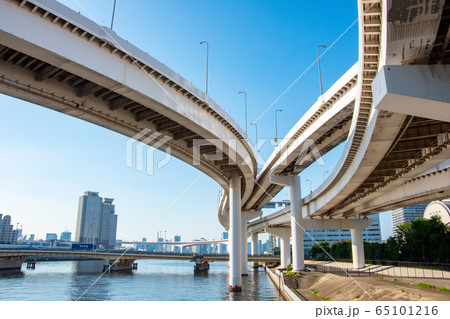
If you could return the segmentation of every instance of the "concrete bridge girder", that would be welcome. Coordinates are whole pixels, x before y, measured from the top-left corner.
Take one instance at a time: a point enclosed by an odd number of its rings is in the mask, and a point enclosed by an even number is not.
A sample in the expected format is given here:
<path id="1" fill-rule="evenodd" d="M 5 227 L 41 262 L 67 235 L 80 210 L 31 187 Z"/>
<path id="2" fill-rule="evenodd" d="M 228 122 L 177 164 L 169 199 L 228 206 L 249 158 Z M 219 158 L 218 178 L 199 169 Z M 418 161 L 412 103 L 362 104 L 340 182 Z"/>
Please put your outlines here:
<path id="1" fill-rule="evenodd" d="M 440 65 L 387 65 L 382 68 L 373 81 L 372 85 L 374 96 L 374 105 L 377 109 L 386 111 L 399 113 L 450 122 L 450 93 L 448 89 L 450 86 L 450 65 L 438 64 Z"/>
<path id="2" fill-rule="evenodd" d="M 280 173 L 293 161 L 297 160 L 298 156 L 306 151 L 321 136 L 340 123 L 345 118 L 351 114 L 351 110 L 349 107 L 354 101 L 356 97 L 356 88 L 350 84 L 354 79 L 357 73 L 358 66 L 354 65 L 351 69 L 344 74 L 307 112 L 296 124 L 276 148 L 257 177 L 256 181 L 259 186 L 255 188 L 251 197 L 245 204 L 245 209 L 260 209 L 270 200 L 270 196 L 265 192 L 271 184 L 270 177 Z M 325 139 L 321 144 L 317 145 L 319 152 L 330 150 L 329 143 L 333 144 L 335 139 L 341 138 L 335 134 L 333 139 Z M 320 112 L 326 103 L 331 103 L 334 107 L 328 107 L 324 112 Z M 341 90 L 345 92 L 337 100 L 335 96 Z M 262 197 L 267 197 L 263 202 L 258 199 Z M 348 133 L 343 131 L 339 133 L 345 135 Z M 301 129 L 302 133 L 298 134 Z"/>
<path id="3" fill-rule="evenodd" d="M 54 24 L 39 14 L 34 14 L 14 1 L 4 1 L 0 3 L 2 15 L 0 22 L 1 45 L 18 51 L 45 62 L 56 68 L 75 75 L 120 95 L 130 99 L 193 131 L 200 137 L 207 140 L 230 158 L 243 178 L 242 197 L 245 200 L 253 190 L 253 179 L 256 174 L 256 161 L 252 148 L 239 127 L 227 114 L 206 95 L 180 76 L 159 62 L 117 36 L 113 31 L 101 29 L 91 21 L 58 3 L 29 0 L 35 5 L 57 16 L 62 21 L 67 21 L 78 30 L 86 32 L 72 32 L 58 24 Z M 111 109 L 109 104 L 88 94 L 90 87 L 82 92 L 69 88 L 52 78 L 27 76 L 21 72 L 12 72 L 2 63 L 3 76 L 0 91 L 86 120 L 131 137 L 145 129 L 158 133 L 159 127 L 147 121 L 142 122 L 122 109 Z M 161 131 L 162 135 L 170 137 L 160 148 L 163 152 L 171 145 L 173 155 L 192 165 L 193 152 L 190 146 L 172 136 L 166 131 Z M 209 175 L 226 189 L 230 178 L 229 172 L 203 158 L 197 168 Z M 46 93 L 39 96 L 30 91 Z M 148 143 L 154 145 L 159 138 Z M 117 52 L 124 52 L 121 57 Z M 90 35 L 88 40 L 86 34 Z"/>

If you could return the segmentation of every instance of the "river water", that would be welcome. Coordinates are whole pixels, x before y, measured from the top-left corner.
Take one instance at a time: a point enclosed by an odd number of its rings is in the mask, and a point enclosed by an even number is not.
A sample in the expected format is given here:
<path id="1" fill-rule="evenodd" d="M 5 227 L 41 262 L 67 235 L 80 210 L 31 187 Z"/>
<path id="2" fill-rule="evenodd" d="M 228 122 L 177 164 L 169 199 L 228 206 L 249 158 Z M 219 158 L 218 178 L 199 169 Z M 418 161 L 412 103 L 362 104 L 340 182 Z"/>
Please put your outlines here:
<path id="1" fill-rule="evenodd" d="M 84 273 L 79 271 L 78 262 L 70 261 L 37 262 L 36 269 L 25 269 L 27 264 L 23 264 L 21 272 L 0 272 L 0 301 L 7 300 L 36 300 L 41 301 L 76 300 L 115 301 L 119 300 L 142 301 L 149 300 L 166 301 L 188 301 L 237 300 L 256 301 L 283 300 L 267 275 L 262 268 L 256 270 L 249 268 L 249 277 L 243 277 L 243 291 L 239 293 L 229 293 L 228 288 L 228 267 L 226 262 L 211 262 L 209 272 L 202 274 L 193 274 L 193 263 L 185 261 L 138 260 L 138 269 L 131 272 L 113 272 L 104 274 L 99 280 L 99 273 Z"/>

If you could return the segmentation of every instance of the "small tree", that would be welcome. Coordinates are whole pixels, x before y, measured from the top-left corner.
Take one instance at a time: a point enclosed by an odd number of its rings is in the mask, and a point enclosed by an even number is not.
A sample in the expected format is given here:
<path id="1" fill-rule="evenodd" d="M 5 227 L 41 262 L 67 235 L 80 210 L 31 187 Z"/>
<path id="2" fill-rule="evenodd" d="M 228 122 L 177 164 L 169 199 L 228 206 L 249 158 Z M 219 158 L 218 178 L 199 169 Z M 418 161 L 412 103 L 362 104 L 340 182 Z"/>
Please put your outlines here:
<path id="1" fill-rule="evenodd" d="M 328 254 L 330 254 L 330 247 L 328 242 L 324 241 L 321 242 L 313 244 L 310 254 L 312 259 L 316 260 L 320 260 L 327 259 L 329 258 Z"/>
<path id="2" fill-rule="evenodd" d="M 430 219 L 418 218 L 409 223 L 406 223 L 398 226 L 398 231 L 395 237 L 399 250 L 400 259 L 404 260 L 413 261 L 438 262 L 446 262 L 450 256 L 450 251 L 449 247 L 450 243 L 449 229 L 442 223 L 439 216 L 434 216 Z"/>
<path id="3" fill-rule="evenodd" d="M 351 245 L 351 241 L 349 240 L 345 240 L 343 241 L 337 242 L 332 245 L 331 250 L 331 255 L 335 258 L 349 259 L 352 258 Z"/>

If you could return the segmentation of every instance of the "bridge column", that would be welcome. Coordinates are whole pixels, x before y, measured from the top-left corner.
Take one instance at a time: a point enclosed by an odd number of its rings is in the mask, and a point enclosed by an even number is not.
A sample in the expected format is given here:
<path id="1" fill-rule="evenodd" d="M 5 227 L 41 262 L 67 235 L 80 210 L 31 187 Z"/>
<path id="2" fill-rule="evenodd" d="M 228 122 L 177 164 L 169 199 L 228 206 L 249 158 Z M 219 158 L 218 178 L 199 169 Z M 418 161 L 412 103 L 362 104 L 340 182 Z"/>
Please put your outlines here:
<path id="1" fill-rule="evenodd" d="M 248 276 L 248 236 L 247 225 L 246 212 L 242 212 L 241 236 L 242 245 L 241 248 L 241 270 L 242 276 Z"/>
<path id="2" fill-rule="evenodd" d="M 28 257 L 26 256 L 22 256 L 18 257 L 0 257 L 0 270 L 16 270 L 20 271 L 22 266 L 22 263 L 26 261 Z"/>
<path id="3" fill-rule="evenodd" d="M 364 246 L 363 239 L 363 235 L 362 233 L 363 229 L 358 227 L 359 228 L 354 228 L 350 229 L 351 232 L 352 248 L 353 268 L 357 269 L 362 268 L 365 266 Z"/>
<path id="4" fill-rule="evenodd" d="M 242 276 L 248 276 L 248 235 L 247 222 L 251 220 L 261 216 L 263 212 L 259 211 L 243 211 L 242 213 L 241 236 L 242 244 L 242 248 L 241 252 L 242 254 L 241 258 L 242 272 Z"/>
<path id="5" fill-rule="evenodd" d="M 304 269 L 304 253 L 303 230 L 302 224 L 303 222 L 301 208 L 301 193 L 300 176 L 271 176 L 270 180 L 273 183 L 288 187 L 290 187 L 291 213 L 290 215 L 291 219 L 292 252 L 293 266 L 293 271 L 299 271 Z"/>
<path id="6" fill-rule="evenodd" d="M 260 251 L 259 253 L 258 233 L 254 233 L 251 235 L 252 245 L 252 250 L 251 252 L 252 256 L 256 256 L 259 255 Z M 252 266 L 253 268 L 257 268 L 259 267 L 259 263 L 257 262 L 253 262 Z"/>
<path id="7" fill-rule="evenodd" d="M 229 276 L 229 289 L 232 291 L 242 291 L 241 262 L 241 198 L 241 181 L 239 176 L 235 175 L 231 178 L 229 187 L 230 209 L 229 236 L 229 257 L 230 261 Z"/>
<path id="8" fill-rule="evenodd" d="M 280 238 L 280 259 L 281 263 L 280 267 L 283 268 L 287 268 L 291 262 L 290 245 L 290 236 L 291 232 L 289 228 L 287 227 L 269 227 L 271 228 L 266 228 L 265 231 Z"/>

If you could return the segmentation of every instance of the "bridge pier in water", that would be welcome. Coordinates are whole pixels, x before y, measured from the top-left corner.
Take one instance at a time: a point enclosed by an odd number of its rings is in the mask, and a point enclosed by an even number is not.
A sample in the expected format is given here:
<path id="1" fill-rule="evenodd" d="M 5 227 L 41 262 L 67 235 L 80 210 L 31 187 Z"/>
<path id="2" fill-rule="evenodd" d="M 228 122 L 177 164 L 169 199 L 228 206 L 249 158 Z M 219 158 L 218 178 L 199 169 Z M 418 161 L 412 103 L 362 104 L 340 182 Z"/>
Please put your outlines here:
<path id="1" fill-rule="evenodd" d="M 205 261 L 201 256 L 195 256 L 194 254 L 194 258 L 195 257 L 193 261 L 195 262 L 194 271 L 194 273 L 198 273 L 207 272 L 209 269 L 209 263 L 206 259 Z"/>
<path id="2" fill-rule="evenodd" d="M 26 261 L 28 257 L 1 257 L 0 260 L 0 271 L 10 270 L 11 271 L 20 271 L 22 266 L 22 263 Z"/>
<path id="3" fill-rule="evenodd" d="M 260 211 L 242 211 L 241 238 L 242 244 L 241 249 L 241 254 L 242 276 L 248 276 L 248 246 L 247 242 L 249 235 L 248 236 L 247 222 L 260 216 L 261 216 L 262 212 Z"/>
<path id="4" fill-rule="evenodd" d="M 229 266 L 230 264 L 229 272 L 229 289 L 232 291 L 242 291 L 242 276 L 241 269 L 242 271 L 241 258 L 241 248 L 242 244 L 241 239 L 241 226 L 242 222 L 241 209 L 241 178 L 237 175 L 231 176 L 229 187 L 230 209 L 229 234 Z"/>
<path id="5" fill-rule="evenodd" d="M 135 269 L 137 269 L 137 264 L 136 264 L 134 259 L 120 259 L 118 260 L 110 260 L 109 263 L 110 264 L 109 271 L 131 271 Z M 104 271 L 106 270 L 105 268 Z"/>
<path id="6" fill-rule="evenodd" d="M 252 246 L 252 250 L 251 252 L 252 256 L 256 256 L 259 255 L 259 246 L 258 237 L 258 233 L 253 233 L 251 236 Z M 253 268 L 258 268 L 259 266 L 259 262 L 253 262 L 252 265 Z"/>

